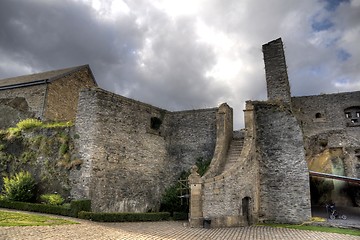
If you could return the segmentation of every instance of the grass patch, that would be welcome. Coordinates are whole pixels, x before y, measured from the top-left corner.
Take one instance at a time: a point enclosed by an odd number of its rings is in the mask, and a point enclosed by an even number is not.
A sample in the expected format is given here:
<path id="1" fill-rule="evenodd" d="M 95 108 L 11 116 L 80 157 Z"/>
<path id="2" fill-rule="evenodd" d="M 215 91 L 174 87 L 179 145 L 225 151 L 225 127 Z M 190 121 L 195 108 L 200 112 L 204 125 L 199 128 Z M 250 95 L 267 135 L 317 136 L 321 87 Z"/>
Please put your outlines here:
<path id="1" fill-rule="evenodd" d="M 0 227 L 9 226 L 47 226 L 58 225 L 75 224 L 79 224 L 76 222 L 62 219 L 39 215 L 23 213 L 15 212 L 0 211 Z"/>
<path id="2" fill-rule="evenodd" d="M 345 234 L 357 236 L 360 236 L 360 230 L 353 229 L 349 229 L 330 227 L 317 226 L 307 225 L 300 225 L 282 224 L 266 223 L 264 224 L 258 224 L 258 226 L 266 226 L 282 228 L 288 228 L 292 229 L 305 230 L 323 232 L 332 233 Z"/>
<path id="3" fill-rule="evenodd" d="M 22 131 L 39 128 L 47 129 L 58 128 L 62 128 L 71 127 L 75 125 L 72 121 L 64 122 L 43 122 L 37 119 L 34 119 L 30 118 L 21 121 L 16 124 L 16 127 L 11 127 L 5 130 L 0 130 L 0 137 L 2 138 L 6 136 L 6 134 L 8 139 L 11 139 L 20 135 Z"/>

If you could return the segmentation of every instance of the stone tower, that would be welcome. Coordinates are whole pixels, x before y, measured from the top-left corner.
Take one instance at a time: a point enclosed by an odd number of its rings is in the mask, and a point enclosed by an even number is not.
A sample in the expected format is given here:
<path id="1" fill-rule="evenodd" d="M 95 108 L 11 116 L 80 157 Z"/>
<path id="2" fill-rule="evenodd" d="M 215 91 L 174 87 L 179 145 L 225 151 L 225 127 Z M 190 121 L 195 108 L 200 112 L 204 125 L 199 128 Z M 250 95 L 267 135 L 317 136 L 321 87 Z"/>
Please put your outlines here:
<path id="1" fill-rule="evenodd" d="M 290 87 L 288 79 L 287 69 L 284 52 L 283 45 L 281 38 L 272 41 L 262 46 L 263 53 L 264 57 L 265 69 L 266 76 L 267 90 L 268 100 L 280 100 L 287 103 L 291 103 L 291 98 Z"/>

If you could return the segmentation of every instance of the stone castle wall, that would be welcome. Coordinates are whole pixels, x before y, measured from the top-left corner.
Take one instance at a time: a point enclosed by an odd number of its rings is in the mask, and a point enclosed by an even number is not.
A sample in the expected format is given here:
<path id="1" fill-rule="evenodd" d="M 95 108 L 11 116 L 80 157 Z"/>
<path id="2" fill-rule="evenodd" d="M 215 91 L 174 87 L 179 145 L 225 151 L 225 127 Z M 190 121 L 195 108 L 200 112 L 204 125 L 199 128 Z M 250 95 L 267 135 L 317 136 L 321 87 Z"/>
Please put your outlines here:
<path id="1" fill-rule="evenodd" d="M 302 128 L 304 135 L 304 144 L 309 170 L 351 177 L 359 178 L 360 174 L 360 123 L 350 121 L 359 121 L 360 118 L 356 116 L 356 113 L 360 114 L 360 92 L 350 92 L 348 93 L 326 94 L 313 96 L 297 97 L 292 97 L 293 112 Z M 312 179 L 317 185 L 312 187 L 314 196 L 312 197 L 313 204 L 320 205 L 330 201 L 340 206 L 352 206 L 354 202 L 360 202 L 357 194 L 352 194 L 360 190 L 349 189 L 349 185 L 342 182 L 330 181 L 335 187 L 327 192 L 323 192 L 321 184 Z M 350 109 L 355 109 L 350 118 L 346 116 Z"/>
<path id="2" fill-rule="evenodd" d="M 36 86 L 32 86 L 12 89 L 5 90 L 1 90 L 0 93 L 0 99 L 10 99 L 21 98 L 25 99 L 27 106 L 27 112 L 33 113 L 34 117 L 42 117 L 43 113 L 44 104 L 46 91 L 46 86 L 44 85 L 34 85 Z M 14 106 L 13 105 L 13 110 L 17 112 L 21 112 L 21 108 L 19 111 L 18 107 Z M 10 124 L 6 122 L 5 121 L 3 125 L 8 125 Z M 0 117 L 0 121 L 1 123 L 1 119 L 4 117 Z"/>
<path id="3" fill-rule="evenodd" d="M 89 68 L 82 68 L 82 69 L 66 75 L 47 83 L 36 85 L 4 90 L 0 90 L 0 109 L 9 114 L 0 116 L 0 128 L 6 128 L 14 125 L 21 120 L 32 117 L 44 120 L 66 121 L 75 120 L 78 102 L 78 96 L 81 89 L 97 86 L 93 80 Z"/>
<path id="4" fill-rule="evenodd" d="M 322 132 L 332 130 L 346 129 L 349 133 L 356 132 L 356 134 L 360 134 L 360 124 L 351 125 L 349 121 L 345 116 L 344 110 L 350 107 L 360 106 L 360 91 L 355 92 L 331 94 L 325 94 L 313 96 L 293 97 L 292 100 L 293 112 L 301 125 L 305 135 L 308 136 Z"/>
<path id="5" fill-rule="evenodd" d="M 76 123 L 76 131 L 79 136 L 78 143 L 80 157 L 84 162 L 80 171 L 73 175 L 74 183 L 72 194 L 76 198 L 85 197 L 92 199 L 93 210 L 104 212 L 145 212 L 158 210 L 161 197 L 167 187 L 174 183 L 182 171 L 195 164 L 196 158 L 211 156 L 213 152 L 215 127 L 213 123 L 217 109 L 177 112 L 171 113 L 167 111 L 99 89 L 92 89 L 81 92 Z M 152 126 L 155 118 L 160 124 Z"/>
<path id="6" fill-rule="evenodd" d="M 254 119 L 256 146 L 258 154 L 259 168 L 260 196 L 259 221 L 270 221 L 287 223 L 292 222 L 296 223 L 307 221 L 311 218 L 310 189 L 308 169 L 305 156 L 302 132 L 296 120 L 288 106 L 283 104 L 268 102 L 253 102 L 254 106 Z"/>
<path id="7" fill-rule="evenodd" d="M 82 69 L 70 74 L 55 80 L 48 84 L 44 115 L 45 119 L 49 119 L 59 121 L 64 121 L 75 120 L 78 102 L 79 93 L 81 89 L 95 87 L 96 85 L 92 78 L 88 68 L 82 68 Z"/>
<path id="8" fill-rule="evenodd" d="M 169 156 L 169 160 L 173 161 L 176 173 L 183 171 L 188 171 L 194 164 L 196 159 L 202 158 L 205 160 L 211 159 L 213 157 L 216 141 L 216 116 L 218 109 L 213 107 L 212 109 L 196 110 L 173 112 L 168 112 L 166 116 L 168 120 L 166 136 L 166 148 Z"/>

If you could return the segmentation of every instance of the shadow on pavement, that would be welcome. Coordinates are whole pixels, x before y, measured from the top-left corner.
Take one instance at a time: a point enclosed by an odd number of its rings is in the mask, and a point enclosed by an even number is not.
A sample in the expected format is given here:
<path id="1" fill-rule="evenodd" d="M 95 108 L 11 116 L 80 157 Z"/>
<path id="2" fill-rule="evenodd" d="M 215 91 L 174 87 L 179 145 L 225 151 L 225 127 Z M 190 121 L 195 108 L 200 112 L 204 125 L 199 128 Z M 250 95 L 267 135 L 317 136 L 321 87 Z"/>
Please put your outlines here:
<path id="1" fill-rule="evenodd" d="M 360 230 L 360 207 L 336 207 L 336 209 L 340 215 L 344 214 L 348 217 L 347 218 L 346 220 L 338 219 L 332 220 L 330 219 L 325 206 L 312 206 L 312 217 L 318 217 L 325 218 L 327 222 L 317 222 L 314 224 L 318 225 L 349 228 L 355 228 Z"/>

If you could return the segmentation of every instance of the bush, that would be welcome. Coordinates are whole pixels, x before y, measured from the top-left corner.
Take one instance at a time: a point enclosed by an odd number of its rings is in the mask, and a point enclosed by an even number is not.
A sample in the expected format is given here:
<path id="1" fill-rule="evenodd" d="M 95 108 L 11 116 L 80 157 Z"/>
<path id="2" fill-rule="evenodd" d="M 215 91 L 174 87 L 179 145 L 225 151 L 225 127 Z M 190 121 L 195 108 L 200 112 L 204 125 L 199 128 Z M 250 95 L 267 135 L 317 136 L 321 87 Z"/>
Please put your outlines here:
<path id="1" fill-rule="evenodd" d="M 197 171 L 200 176 L 203 176 L 206 172 L 211 162 L 211 159 L 205 159 L 201 157 L 196 159 L 196 166 L 198 167 L 198 171 Z"/>
<path id="2" fill-rule="evenodd" d="M 83 199 L 85 200 L 79 200 L 73 201 L 70 203 L 71 215 L 71 216 L 76 217 L 78 217 L 78 213 L 82 211 L 92 212 L 91 211 L 91 200 Z"/>
<path id="3" fill-rule="evenodd" d="M 130 222 L 151 221 L 162 221 L 169 220 L 170 218 L 170 213 L 166 212 L 150 213 L 98 213 L 88 212 L 82 211 L 81 213 L 80 211 L 78 217 L 84 219 L 101 222 Z"/>
<path id="4" fill-rule="evenodd" d="M 16 201 L 28 202 L 32 200 L 33 200 L 34 196 L 35 185 L 35 181 L 31 174 L 27 172 L 22 171 L 9 178 L 8 177 L 4 177 L 3 179 L 4 183 L 3 188 L 4 195 L 7 200 Z"/>
<path id="5" fill-rule="evenodd" d="M 183 185 L 186 185 L 187 179 L 190 174 L 190 171 L 184 172 L 183 171 L 181 175 L 178 180 L 182 180 L 182 183 L 178 182 L 166 189 L 162 197 L 160 205 L 160 211 L 169 212 L 175 215 L 175 213 L 182 214 L 182 217 L 178 216 L 172 216 L 177 218 L 178 217 L 183 218 L 178 220 L 186 219 L 186 215 L 189 211 L 189 206 L 188 199 L 184 195 L 189 195 L 188 187 Z M 200 176 L 203 176 L 206 172 L 212 160 L 205 159 L 201 157 L 196 159 L 196 165 L 198 168 L 198 172 Z"/>
<path id="6" fill-rule="evenodd" d="M 71 216 L 70 213 L 70 209 L 62 206 L 51 205 L 43 204 L 32 203 L 22 202 L 17 202 L 4 200 L 0 201 L 0 207 L 14 209 L 25 211 L 39 212 L 44 213 L 61 215 L 66 216 Z"/>
<path id="7" fill-rule="evenodd" d="M 75 200 L 70 203 L 70 207 L 65 205 L 61 206 L 44 204 L 40 204 L 21 202 L 17 202 L 5 200 L 0 200 L 0 207 L 20 210 L 27 211 L 39 212 L 43 213 L 54 214 L 73 217 L 77 217 L 79 211 L 91 211 L 90 206 L 92 201 L 88 200 Z"/>
<path id="8" fill-rule="evenodd" d="M 40 199 L 46 203 L 52 205 L 60 205 L 64 202 L 64 198 L 60 197 L 62 196 L 58 194 L 45 194 L 40 196 Z"/>
<path id="9" fill-rule="evenodd" d="M 183 203 L 180 197 L 180 192 L 179 187 L 180 189 L 180 184 L 178 183 L 166 189 L 165 193 L 162 197 L 160 205 L 160 211 L 164 211 L 173 213 L 174 212 L 182 212 L 186 213 L 189 211 L 189 207 L 186 199 L 183 199 Z"/>

